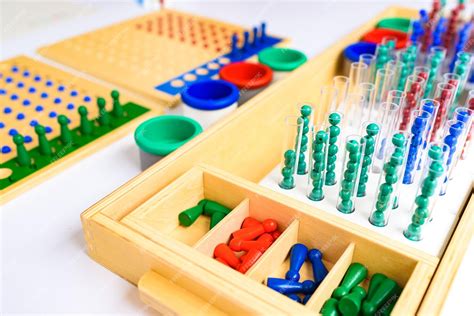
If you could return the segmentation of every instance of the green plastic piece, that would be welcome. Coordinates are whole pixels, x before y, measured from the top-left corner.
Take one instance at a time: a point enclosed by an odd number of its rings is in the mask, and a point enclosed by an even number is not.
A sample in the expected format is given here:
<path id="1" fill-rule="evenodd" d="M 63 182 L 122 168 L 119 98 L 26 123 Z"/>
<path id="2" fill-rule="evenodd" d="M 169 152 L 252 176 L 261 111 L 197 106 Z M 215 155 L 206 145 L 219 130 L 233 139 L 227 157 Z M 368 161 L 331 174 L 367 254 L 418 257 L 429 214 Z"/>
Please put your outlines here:
<path id="1" fill-rule="evenodd" d="M 141 150 L 150 154 L 162 156 L 166 156 L 192 139 L 201 133 L 203 130 L 199 123 L 192 119 L 187 117 L 171 115 L 164 115 L 149 119 L 138 126 L 134 135 L 136 143 Z"/>
<path id="2" fill-rule="evenodd" d="M 259 63 L 266 65 L 275 71 L 292 71 L 297 68 L 303 64 L 307 61 L 307 57 L 301 52 L 293 49 L 285 48 L 270 47 L 261 51 L 258 55 L 258 59 Z"/>
<path id="3" fill-rule="evenodd" d="M 338 310 L 338 300 L 337 300 L 333 298 L 329 298 L 324 304 L 321 309 L 320 314 L 323 316 L 336 316 L 340 315 L 339 311 Z"/>
<path id="4" fill-rule="evenodd" d="M 406 33 L 408 33 L 410 26 L 411 21 L 407 18 L 402 18 L 397 17 L 393 18 L 386 18 L 381 20 L 377 23 L 376 28 L 380 28 L 389 29 L 400 31 Z"/>
<path id="5" fill-rule="evenodd" d="M 364 136 L 365 142 L 364 159 L 362 163 L 362 167 L 359 180 L 359 184 L 357 192 L 357 197 L 364 197 L 366 194 L 366 184 L 368 181 L 368 171 L 372 163 L 372 157 L 375 150 L 375 138 L 378 133 L 380 129 L 378 124 L 374 123 L 367 124 L 366 131 L 367 135 Z"/>
<path id="6" fill-rule="evenodd" d="M 64 115 L 59 115 L 58 118 L 58 122 L 60 126 L 60 138 L 63 145 L 68 145 L 72 143 L 73 139 L 72 134 L 68 126 L 69 122 L 68 118 Z"/>
<path id="7" fill-rule="evenodd" d="M 119 100 L 120 96 L 120 94 L 117 90 L 112 90 L 111 95 L 111 96 L 113 100 L 113 105 L 112 114 L 114 117 L 119 118 L 123 116 L 123 109 L 121 105 Z"/>
<path id="8" fill-rule="evenodd" d="M 399 287 L 395 281 L 389 278 L 385 278 L 378 286 L 372 294 L 370 298 L 371 299 L 367 298 L 364 302 L 362 306 L 362 315 L 367 316 L 375 315 L 378 309 L 388 301 L 392 296 L 397 294 L 399 290 Z"/>
<path id="9" fill-rule="evenodd" d="M 325 131 L 318 131 L 313 142 L 313 151 L 312 156 L 313 160 L 313 164 L 310 176 L 312 183 L 312 189 L 308 196 L 308 198 L 314 201 L 319 201 L 324 199 L 324 193 L 323 189 L 324 183 L 324 177 L 325 163 L 326 153 L 327 147 L 328 135 Z"/>
<path id="10" fill-rule="evenodd" d="M 212 216 L 213 213 L 218 212 L 222 213 L 226 215 L 230 213 L 231 209 L 228 208 L 214 201 L 206 199 L 202 199 L 199 203 L 203 208 L 204 212 L 205 215 Z"/>
<path id="11" fill-rule="evenodd" d="M 78 112 L 80 116 L 80 130 L 82 135 L 91 135 L 93 131 L 93 127 L 92 123 L 88 118 L 88 111 L 86 107 L 84 106 L 79 106 L 78 111 Z"/>
<path id="12" fill-rule="evenodd" d="M 345 274 L 340 286 L 335 289 L 332 294 L 332 297 L 336 299 L 340 299 L 344 296 L 348 294 L 352 289 L 360 283 L 367 277 L 368 271 L 366 267 L 360 263 L 352 263 L 349 267 Z"/>
<path id="13" fill-rule="evenodd" d="M 179 218 L 180 225 L 187 227 L 190 226 L 202 215 L 203 211 L 203 206 L 198 204 L 199 205 L 194 206 L 183 211 L 178 215 L 178 220 Z"/>
<path id="14" fill-rule="evenodd" d="M 297 175 L 303 175 L 307 173 L 307 165 L 305 160 L 306 154 L 308 150 L 308 137 L 310 121 L 312 111 L 311 107 L 307 105 L 303 105 L 300 110 L 301 116 L 300 118 L 303 122 L 303 127 L 300 145 L 300 148 L 297 169 Z"/>
<path id="15" fill-rule="evenodd" d="M 369 300 L 370 300 L 381 283 L 387 278 L 384 274 L 380 273 L 375 273 L 371 278 L 368 290 L 366 299 Z"/>
<path id="16" fill-rule="evenodd" d="M 296 160 L 296 154 L 294 150 L 288 149 L 284 154 L 284 166 L 281 171 L 283 178 L 279 183 L 279 186 L 283 189 L 293 189 L 295 186 L 294 175 L 294 171 Z"/>
<path id="17" fill-rule="evenodd" d="M 338 126 L 341 121 L 341 117 L 339 113 L 333 113 L 329 114 L 328 120 L 330 125 L 329 130 L 329 148 L 327 157 L 326 170 L 325 181 L 325 185 L 331 186 L 336 184 L 336 176 L 335 169 L 337 157 L 338 149 L 337 143 L 338 141 L 338 137 L 340 134 L 340 129 Z"/>
<path id="18" fill-rule="evenodd" d="M 366 293 L 365 289 L 359 286 L 357 286 L 352 289 L 351 293 L 341 298 L 338 304 L 339 311 L 345 316 L 357 316 L 361 308 L 362 300 L 366 297 Z"/>
<path id="19" fill-rule="evenodd" d="M 210 229 L 211 229 L 215 226 L 228 214 L 220 212 L 215 212 L 213 213 L 212 213 L 210 221 Z"/>
<path id="20" fill-rule="evenodd" d="M 342 182 L 345 184 L 341 186 L 339 193 L 340 200 L 336 206 L 337 210 L 343 213 L 348 214 L 354 212 L 355 208 L 353 199 L 354 189 L 359 172 L 359 168 L 361 160 L 361 153 L 364 147 L 362 144 L 355 140 L 351 140 L 346 143 L 346 150 L 348 154 L 348 160 L 346 164 L 346 168 L 343 174 L 343 178 Z M 350 183 L 351 189 L 348 189 Z"/>
<path id="21" fill-rule="evenodd" d="M 106 127 L 110 126 L 111 122 L 110 116 L 105 107 L 106 107 L 106 102 L 104 98 L 100 97 L 98 98 L 97 99 L 97 104 L 99 112 L 99 114 L 98 121 L 100 125 Z"/>
<path id="22" fill-rule="evenodd" d="M 38 142 L 39 152 L 44 156 L 50 156 L 52 155 L 52 151 L 51 146 L 49 142 L 46 137 L 46 133 L 45 129 L 41 124 L 40 126 L 39 124 L 35 126 L 35 133 L 37 134 L 38 138 Z"/>
<path id="23" fill-rule="evenodd" d="M 13 136 L 13 142 L 15 143 L 17 152 L 17 161 L 20 166 L 27 167 L 31 166 L 31 158 L 28 152 L 25 147 L 24 142 L 24 138 L 21 134 L 17 134 Z"/>

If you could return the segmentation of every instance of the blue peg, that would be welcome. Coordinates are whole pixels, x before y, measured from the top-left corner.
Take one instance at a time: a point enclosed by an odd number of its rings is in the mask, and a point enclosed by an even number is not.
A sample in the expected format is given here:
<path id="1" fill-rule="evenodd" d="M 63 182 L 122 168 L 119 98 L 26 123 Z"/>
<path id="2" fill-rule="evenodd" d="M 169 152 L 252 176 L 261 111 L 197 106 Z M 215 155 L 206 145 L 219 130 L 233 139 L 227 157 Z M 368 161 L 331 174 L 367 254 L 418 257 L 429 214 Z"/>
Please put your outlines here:
<path id="1" fill-rule="evenodd" d="M 316 288 L 316 284 L 311 280 L 307 280 L 301 283 L 284 279 L 276 278 L 267 278 L 267 286 L 280 293 L 285 294 L 300 293 L 305 294 L 309 294 L 314 292 Z"/>
<path id="2" fill-rule="evenodd" d="M 313 270 L 313 274 L 315 282 L 319 285 L 324 279 L 327 276 L 328 272 L 327 268 L 324 265 L 322 261 L 322 253 L 317 249 L 313 249 L 308 252 L 308 258 L 312 264 Z"/>
<path id="3" fill-rule="evenodd" d="M 257 47 L 259 43 L 258 34 L 258 29 L 257 27 L 253 27 L 253 39 L 252 46 L 256 47 L 256 45 Z"/>
<path id="4" fill-rule="evenodd" d="M 250 32 L 246 31 L 244 33 L 244 42 L 242 48 L 243 51 L 247 51 L 249 47 L 249 33 Z"/>
<path id="5" fill-rule="evenodd" d="M 293 246 L 290 253 L 290 267 L 288 271 L 285 276 L 285 279 L 293 281 L 299 281 L 300 277 L 300 276 L 299 272 L 307 257 L 308 253 L 308 248 L 304 245 L 300 243 L 298 243 Z"/>
<path id="6" fill-rule="evenodd" d="M 287 294 L 286 296 L 291 299 L 299 303 L 301 303 L 302 302 L 300 297 L 296 294 Z"/>
<path id="7" fill-rule="evenodd" d="M 238 46 L 237 48 L 238 42 L 238 37 L 236 33 L 235 32 L 232 36 L 231 43 L 231 55 L 233 56 L 237 55 L 238 51 Z"/>
<path id="8" fill-rule="evenodd" d="M 261 43 L 265 43 L 266 41 L 266 23 L 264 22 L 261 23 L 260 32 L 260 41 Z"/>

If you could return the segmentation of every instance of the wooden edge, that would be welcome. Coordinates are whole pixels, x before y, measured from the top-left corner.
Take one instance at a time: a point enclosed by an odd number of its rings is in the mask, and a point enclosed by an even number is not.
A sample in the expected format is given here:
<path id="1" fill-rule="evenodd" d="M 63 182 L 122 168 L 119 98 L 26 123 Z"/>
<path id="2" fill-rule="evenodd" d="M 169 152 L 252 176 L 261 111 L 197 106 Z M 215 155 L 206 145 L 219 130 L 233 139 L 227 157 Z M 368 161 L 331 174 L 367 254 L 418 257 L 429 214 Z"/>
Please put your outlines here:
<path id="1" fill-rule="evenodd" d="M 330 298 L 334 289 L 339 285 L 347 270 L 352 261 L 353 256 L 355 247 L 355 243 L 350 243 L 345 250 L 336 263 L 329 272 L 327 276 L 319 286 L 308 302 L 307 301 L 306 307 L 316 313 L 319 313 L 326 300 Z"/>
<path id="2" fill-rule="evenodd" d="M 474 228 L 474 195 L 471 193 L 467 206 L 463 212 L 445 251 L 439 265 L 431 282 L 418 312 L 419 315 L 431 315 L 440 314 L 451 286 L 453 282 L 473 234 Z"/>
<path id="3" fill-rule="evenodd" d="M 194 294 L 191 289 L 184 289 L 172 281 L 162 276 L 158 273 L 154 271 L 149 271 L 142 276 L 138 282 L 138 286 L 140 297 L 142 301 L 156 310 L 161 314 L 166 315 L 196 315 L 200 314 L 211 315 L 226 315 L 226 314 L 200 297 Z M 186 303 L 182 304 L 184 300 Z"/>

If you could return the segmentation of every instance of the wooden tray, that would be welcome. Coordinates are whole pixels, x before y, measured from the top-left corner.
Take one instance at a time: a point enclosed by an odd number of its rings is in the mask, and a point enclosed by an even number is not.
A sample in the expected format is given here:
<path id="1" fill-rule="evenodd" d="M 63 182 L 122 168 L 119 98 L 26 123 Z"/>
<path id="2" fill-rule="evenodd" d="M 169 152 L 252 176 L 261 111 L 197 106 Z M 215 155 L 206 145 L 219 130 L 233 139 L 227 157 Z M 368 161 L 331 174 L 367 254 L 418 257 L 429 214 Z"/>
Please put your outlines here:
<path id="1" fill-rule="evenodd" d="M 81 217 L 90 256 L 114 272 L 138 286 L 143 300 L 158 310 L 166 313 L 187 314 L 195 313 L 228 314 L 246 313 L 261 314 L 315 314 L 341 279 L 348 265 L 356 260 L 369 267 L 369 273 L 382 272 L 395 279 L 404 289 L 393 311 L 394 316 L 415 314 L 432 315 L 440 312 L 451 283 L 473 232 L 474 201 L 470 189 L 444 253 L 439 256 L 430 255 L 312 206 L 258 185 L 280 162 L 282 131 L 280 127 L 285 116 L 293 113 L 295 104 L 301 101 L 314 101 L 316 88 L 329 82 L 342 68 L 341 51 L 350 43 L 356 41 L 383 17 L 415 17 L 416 11 L 400 8 L 390 8 L 347 36 L 283 80 L 275 84 L 201 135 L 124 185 L 83 213 Z M 282 236 L 244 276 L 210 258 L 210 251 L 217 242 L 226 240 L 237 224 L 247 213 L 258 218 L 274 217 L 285 230 Z M 330 273 L 306 306 L 300 305 L 262 285 L 267 275 L 280 276 L 285 267 L 289 248 L 295 241 L 322 248 Z M 234 209 L 231 214 L 209 232 L 205 218 L 187 230 L 178 226 L 177 213 L 204 197 L 213 199 Z"/>

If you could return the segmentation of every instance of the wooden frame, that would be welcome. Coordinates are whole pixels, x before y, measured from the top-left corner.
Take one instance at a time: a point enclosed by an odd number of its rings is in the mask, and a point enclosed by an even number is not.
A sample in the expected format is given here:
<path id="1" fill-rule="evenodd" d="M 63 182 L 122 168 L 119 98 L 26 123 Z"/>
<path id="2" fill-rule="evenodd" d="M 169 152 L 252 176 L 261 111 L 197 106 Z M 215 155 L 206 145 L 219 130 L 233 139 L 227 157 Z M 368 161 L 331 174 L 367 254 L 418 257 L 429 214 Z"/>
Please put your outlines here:
<path id="1" fill-rule="evenodd" d="M 439 313 L 455 273 L 450 264 L 459 265 L 473 231 L 474 202 L 470 202 L 460 214 L 459 221 L 443 255 L 439 257 L 431 256 L 364 228 L 283 195 L 257 185 L 280 161 L 280 143 L 273 140 L 283 138 L 283 131 L 276 127 L 294 108 L 295 100 L 314 101 L 315 88 L 328 82 L 342 67 L 341 59 L 335 59 L 347 44 L 355 41 L 383 18 L 393 16 L 415 17 L 416 11 L 399 8 L 390 8 L 347 36 L 283 80 L 276 83 L 204 133 L 127 183 L 83 213 L 81 217 L 90 256 L 111 270 L 138 286 L 145 302 L 162 311 L 172 313 L 185 313 L 190 310 L 181 304 L 187 300 L 195 310 L 213 313 L 267 313 L 288 314 L 316 312 L 342 276 L 344 269 L 351 260 L 374 263 L 376 267 L 405 286 L 394 311 L 394 315 L 422 314 L 431 315 Z M 283 215 L 278 219 L 288 231 L 303 224 L 314 225 L 316 220 L 323 230 L 346 241 L 343 251 L 329 253 L 331 272 L 314 300 L 303 306 L 279 296 L 256 283 L 265 274 L 259 268 L 277 260 L 261 260 L 244 277 L 204 255 L 190 245 L 176 240 L 169 232 L 165 234 L 145 228 L 150 222 L 145 215 L 140 216 L 140 210 L 148 209 L 153 212 L 153 203 L 170 198 L 170 194 L 188 182 L 193 183 L 206 195 L 232 207 L 245 207 L 246 199 L 265 210 L 269 205 L 300 220 L 296 225 Z M 377 247 L 375 253 L 384 252 L 396 264 L 390 267 L 390 263 L 381 264 L 380 256 L 370 259 L 371 252 L 364 251 L 365 247 Z M 273 247 L 269 255 L 282 260 L 285 254 Z M 176 295 L 161 296 L 158 291 L 164 288 Z M 402 263 L 413 262 L 411 268 L 402 268 Z M 228 194 L 220 193 L 223 187 L 228 189 Z M 212 234 L 228 222 L 215 227 Z M 465 199 L 473 201 L 471 193 Z M 294 239 L 284 239 L 290 244 Z"/>

